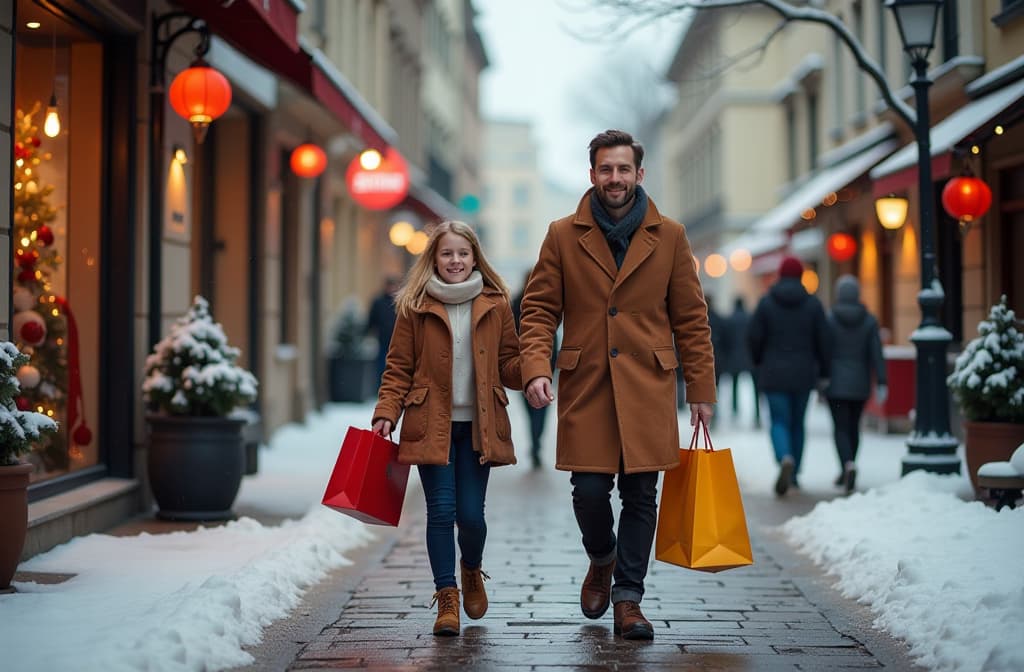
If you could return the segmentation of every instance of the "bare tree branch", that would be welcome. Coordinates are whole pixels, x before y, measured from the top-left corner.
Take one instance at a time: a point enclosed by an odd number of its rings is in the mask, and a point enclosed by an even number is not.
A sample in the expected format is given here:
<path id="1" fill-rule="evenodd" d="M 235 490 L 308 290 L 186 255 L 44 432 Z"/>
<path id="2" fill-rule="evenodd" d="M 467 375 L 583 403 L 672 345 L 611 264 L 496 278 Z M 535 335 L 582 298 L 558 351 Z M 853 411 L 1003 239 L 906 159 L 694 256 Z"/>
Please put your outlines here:
<path id="1" fill-rule="evenodd" d="M 781 0 L 592 0 L 592 5 L 609 9 L 618 15 L 620 28 L 628 20 L 635 20 L 638 16 L 656 20 L 687 10 L 699 11 L 732 8 L 754 5 L 761 5 L 772 9 L 787 21 L 802 21 L 822 24 L 831 29 L 849 50 L 860 68 L 874 81 L 884 100 L 909 126 L 914 127 L 916 123 L 916 114 L 912 108 L 896 96 L 888 84 L 880 68 L 844 23 L 835 16 L 822 10 L 810 7 L 797 7 Z"/>

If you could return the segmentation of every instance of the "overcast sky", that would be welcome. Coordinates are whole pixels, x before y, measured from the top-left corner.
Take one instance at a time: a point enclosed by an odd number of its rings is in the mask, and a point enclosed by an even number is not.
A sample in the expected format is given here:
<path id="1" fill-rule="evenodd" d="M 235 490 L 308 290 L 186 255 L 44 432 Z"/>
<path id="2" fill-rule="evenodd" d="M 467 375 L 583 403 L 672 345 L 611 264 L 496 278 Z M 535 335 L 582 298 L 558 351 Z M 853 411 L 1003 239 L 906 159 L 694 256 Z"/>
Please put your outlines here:
<path id="1" fill-rule="evenodd" d="M 589 187 L 587 145 L 591 137 L 603 129 L 597 120 L 588 118 L 573 101 L 573 92 L 590 79 L 593 87 L 614 86 L 614 76 L 600 80 L 602 73 L 622 72 L 633 62 L 639 70 L 648 67 L 663 73 L 676 48 L 682 22 L 674 21 L 646 27 L 634 33 L 624 42 L 602 37 L 584 39 L 582 35 L 596 35 L 608 22 L 608 15 L 589 7 L 592 3 L 583 0 L 473 0 L 478 12 L 477 27 L 481 31 L 490 62 L 482 77 L 482 110 L 486 119 L 534 121 L 534 136 L 540 145 L 541 169 L 545 176 L 574 191 Z"/>

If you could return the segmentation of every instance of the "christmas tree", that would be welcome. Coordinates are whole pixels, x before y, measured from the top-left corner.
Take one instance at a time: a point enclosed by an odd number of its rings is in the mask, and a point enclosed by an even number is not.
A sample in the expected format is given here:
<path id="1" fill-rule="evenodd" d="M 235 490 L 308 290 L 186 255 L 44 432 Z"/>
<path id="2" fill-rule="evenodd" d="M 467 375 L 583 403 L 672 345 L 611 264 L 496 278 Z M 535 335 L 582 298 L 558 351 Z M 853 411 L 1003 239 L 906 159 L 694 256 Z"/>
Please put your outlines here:
<path id="1" fill-rule="evenodd" d="M 68 409 L 68 378 L 66 301 L 52 292 L 52 279 L 64 261 L 54 246 L 54 233 L 50 225 L 57 219 L 58 209 L 51 202 L 54 186 L 44 183 L 40 171 L 42 164 L 52 159 L 51 153 L 43 150 L 41 133 L 34 120 L 42 106 L 37 102 L 29 112 L 16 110 L 14 130 L 14 211 L 13 218 L 14 274 L 12 336 L 21 352 L 29 356 L 30 362 L 22 363 L 16 373 L 21 388 L 15 402 L 19 409 L 41 413 L 72 429 L 65 421 Z M 36 447 L 36 453 L 47 472 L 69 468 L 71 454 L 68 449 L 67 430 L 47 436 Z"/>
<path id="2" fill-rule="evenodd" d="M 1007 306 L 1007 297 L 1003 295 L 999 303 L 992 306 L 988 318 L 978 324 L 979 336 L 970 341 L 956 360 L 953 372 L 946 382 L 960 404 L 964 416 L 973 421 L 1024 422 L 1024 334 L 1018 329 L 1014 311 Z"/>
<path id="3" fill-rule="evenodd" d="M 45 415 L 36 412 L 22 410 L 17 407 L 14 400 L 20 394 L 20 383 L 16 373 L 28 363 L 29 357 L 19 351 L 15 344 L 6 341 L 0 343 L 0 466 L 8 466 L 18 464 L 18 456 L 28 451 L 33 443 L 56 432 L 57 427 L 54 421 Z"/>
<path id="4" fill-rule="evenodd" d="M 234 364 L 240 353 L 239 349 L 228 345 L 226 336 L 221 325 L 213 321 L 207 301 L 201 296 L 196 296 L 187 314 L 177 320 L 172 326 L 169 334 L 158 343 L 146 361 L 146 376 L 142 389 L 146 400 L 168 415 L 184 415 L 210 417 L 224 417 L 240 406 L 256 400 L 258 382 L 251 373 Z"/>

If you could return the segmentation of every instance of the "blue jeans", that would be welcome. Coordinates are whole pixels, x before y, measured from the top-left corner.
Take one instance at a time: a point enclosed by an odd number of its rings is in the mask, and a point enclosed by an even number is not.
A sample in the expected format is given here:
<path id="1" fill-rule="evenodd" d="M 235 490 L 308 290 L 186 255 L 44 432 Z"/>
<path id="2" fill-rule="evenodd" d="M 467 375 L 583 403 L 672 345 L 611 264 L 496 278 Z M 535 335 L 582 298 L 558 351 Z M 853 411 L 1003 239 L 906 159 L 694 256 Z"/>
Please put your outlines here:
<path id="1" fill-rule="evenodd" d="M 781 461 L 786 456 L 791 456 L 794 461 L 794 474 L 799 473 L 805 440 L 804 420 L 810 394 L 808 390 L 796 392 L 765 392 L 765 397 L 768 403 L 771 420 L 770 427 L 770 435 L 777 461 Z"/>
<path id="2" fill-rule="evenodd" d="M 419 465 L 418 469 L 426 501 L 427 515 L 426 545 L 436 590 L 457 586 L 455 575 L 455 549 L 454 526 L 458 524 L 458 543 L 463 563 L 469 568 L 480 568 L 487 530 L 484 515 L 484 507 L 490 464 L 480 464 L 479 454 L 474 451 L 472 439 L 473 426 L 471 422 L 452 422 L 450 451 L 447 465 Z"/>

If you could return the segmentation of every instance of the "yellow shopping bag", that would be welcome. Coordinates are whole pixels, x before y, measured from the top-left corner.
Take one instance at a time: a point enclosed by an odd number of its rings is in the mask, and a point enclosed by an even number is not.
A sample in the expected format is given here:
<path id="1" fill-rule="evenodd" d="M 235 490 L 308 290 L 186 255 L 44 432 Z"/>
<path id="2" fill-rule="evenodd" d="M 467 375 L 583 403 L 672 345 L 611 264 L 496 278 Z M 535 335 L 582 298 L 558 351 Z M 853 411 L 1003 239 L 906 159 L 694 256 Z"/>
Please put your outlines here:
<path id="1" fill-rule="evenodd" d="M 752 564 L 753 559 L 740 491 L 729 449 L 713 450 L 706 426 L 698 420 L 689 449 L 680 449 L 680 466 L 665 473 L 657 525 L 655 555 L 658 560 L 701 571 L 714 572 Z M 705 445 L 702 449 L 697 446 L 699 429 L 703 429 Z"/>

